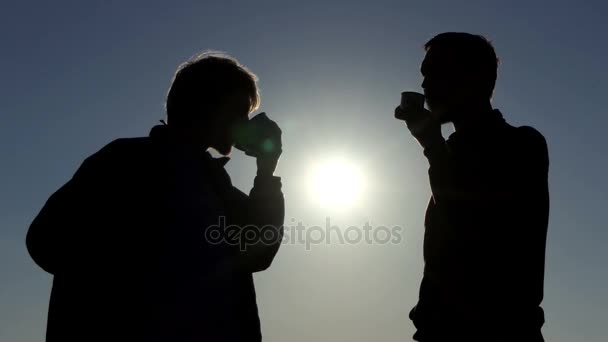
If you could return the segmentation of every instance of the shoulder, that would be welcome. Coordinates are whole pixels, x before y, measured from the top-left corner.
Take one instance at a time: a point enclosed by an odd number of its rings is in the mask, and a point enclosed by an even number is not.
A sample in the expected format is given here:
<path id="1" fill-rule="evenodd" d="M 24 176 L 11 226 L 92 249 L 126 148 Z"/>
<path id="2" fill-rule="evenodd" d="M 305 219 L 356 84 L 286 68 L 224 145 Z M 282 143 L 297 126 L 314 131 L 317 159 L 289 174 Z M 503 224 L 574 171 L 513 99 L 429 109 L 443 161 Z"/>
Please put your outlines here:
<path id="1" fill-rule="evenodd" d="M 548 144 L 543 134 L 533 127 L 529 126 L 521 126 L 514 129 L 519 153 L 530 163 L 543 168 L 543 169 L 548 167 L 549 161 Z"/>
<path id="2" fill-rule="evenodd" d="M 119 138 L 112 141 L 104 146 L 90 157 L 97 156 L 100 158 L 111 158 L 109 159 L 136 157 L 138 154 L 142 154 L 149 150 L 151 146 L 150 138 L 146 137 L 138 137 L 134 138 Z"/>
<path id="3" fill-rule="evenodd" d="M 547 142 L 544 136 L 536 129 L 530 126 L 521 126 L 516 128 L 516 133 L 518 142 L 522 145 L 522 147 L 528 150 L 534 151 L 538 153 L 548 154 L 548 149 Z"/>
<path id="4" fill-rule="evenodd" d="M 151 145 L 149 137 L 136 137 L 134 138 L 119 138 L 112 141 L 104 146 L 98 153 L 117 154 L 145 149 Z"/>
<path id="5" fill-rule="evenodd" d="M 533 127 L 529 126 L 520 126 L 515 129 L 518 137 L 522 143 L 540 147 L 545 146 L 546 148 L 547 143 L 545 138 L 538 130 Z"/>
<path id="6" fill-rule="evenodd" d="M 86 170 L 109 171 L 115 169 L 117 165 L 123 166 L 139 160 L 149 154 L 150 148 L 149 138 L 145 137 L 139 137 L 135 138 L 119 138 L 112 141 L 104 146 L 96 152 L 86 158 L 80 168 Z"/>

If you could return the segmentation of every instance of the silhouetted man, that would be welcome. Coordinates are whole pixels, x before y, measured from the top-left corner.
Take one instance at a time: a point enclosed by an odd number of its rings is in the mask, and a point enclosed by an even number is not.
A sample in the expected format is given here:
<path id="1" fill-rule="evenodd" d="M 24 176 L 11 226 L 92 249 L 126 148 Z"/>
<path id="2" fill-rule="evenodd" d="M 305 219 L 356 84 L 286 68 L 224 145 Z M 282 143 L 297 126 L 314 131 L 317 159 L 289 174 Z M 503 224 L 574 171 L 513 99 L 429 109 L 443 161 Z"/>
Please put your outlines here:
<path id="1" fill-rule="evenodd" d="M 417 329 L 414 339 L 420 341 L 544 341 L 540 330 L 545 320 L 542 308 L 545 249 L 549 208 L 548 175 L 548 152 L 545 140 L 539 132 L 528 126 L 514 127 L 505 122 L 500 111 L 492 108 L 490 101 L 496 81 L 498 60 L 491 44 L 484 37 L 463 33 L 443 33 L 430 40 L 425 46 L 427 53 L 420 69 L 424 79 L 422 85 L 429 111 L 407 112 L 398 107 L 394 115 L 405 119 L 408 128 L 421 145 L 429 162 L 429 175 L 432 194 L 425 217 L 424 255 L 425 265 L 418 303 L 409 314 Z M 455 132 L 445 141 L 441 134 L 440 125 L 449 122 L 454 124 Z"/>
<path id="2" fill-rule="evenodd" d="M 284 205 L 280 178 L 273 176 L 281 151 L 281 131 L 275 123 L 262 114 L 249 120 L 247 116 L 259 106 L 256 76 L 230 57 L 217 54 L 204 54 L 180 66 L 175 76 L 166 100 L 168 124 L 153 127 L 148 137 L 117 139 L 86 159 L 71 180 L 51 196 L 31 225 L 27 237 L 27 247 L 35 263 L 54 276 L 47 327 L 47 341 L 261 341 L 261 336 L 252 273 L 262 271 L 269 267 L 280 245 L 284 215 Z M 206 151 L 211 148 L 227 156 L 236 141 L 248 155 L 256 157 L 258 169 L 249 197 L 235 188 L 223 167 L 228 158 L 214 158 Z"/>

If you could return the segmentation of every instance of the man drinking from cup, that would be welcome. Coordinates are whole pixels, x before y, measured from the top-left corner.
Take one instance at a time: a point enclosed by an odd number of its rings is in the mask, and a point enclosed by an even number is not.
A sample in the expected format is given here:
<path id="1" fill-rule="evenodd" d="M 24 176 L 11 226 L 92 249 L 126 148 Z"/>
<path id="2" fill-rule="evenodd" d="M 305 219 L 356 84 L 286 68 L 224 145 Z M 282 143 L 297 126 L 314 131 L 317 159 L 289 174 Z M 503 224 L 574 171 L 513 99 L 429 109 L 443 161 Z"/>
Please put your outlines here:
<path id="1" fill-rule="evenodd" d="M 408 92 L 402 94 L 402 104 L 394 110 L 396 118 L 404 120 L 410 132 L 422 147 L 429 164 L 428 174 L 432 193 L 425 216 L 424 255 L 425 266 L 417 305 L 409 313 L 417 329 L 414 339 L 418 341 L 544 341 L 540 330 L 545 320 L 542 308 L 545 254 L 549 207 L 548 172 L 548 152 L 544 137 L 534 128 L 527 126 L 515 127 L 508 124 L 500 111 L 492 107 L 491 100 L 497 76 L 498 59 L 491 44 L 483 36 L 451 32 L 437 35 L 425 45 L 426 53 L 421 69 L 424 95 Z M 456 131 L 446 140 L 442 137 L 441 124 L 452 123 Z"/>
<path id="2" fill-rule="evenodd" d="M 281 129 L 263 113 L 249 120 L 249 114 L 257 109 L 260 103 L 256 76 L 230 56 L 207 52 L 181 65 L 175 75 L 166 100 L 168 124 L 153 126 L 149 136 L 117 139 L 86 159 L 70 181 L 53 194 L 30 226 L 26 241 L 30 255 L 39 266 L 54 276 L 47 327 L 47 341 L 262 341 L 252 273 L 268 269 L 279 248 L 283 233 L 284 203 L 280 178 L 273 175 L 281 152 Z M 233 186 L 224 166 L 228 157 L 214 158 L 207 150 L 214 149 L 222 155 L 229 155 L 234 144 L 256 159 L 257 173 L 249 196 Z"/>

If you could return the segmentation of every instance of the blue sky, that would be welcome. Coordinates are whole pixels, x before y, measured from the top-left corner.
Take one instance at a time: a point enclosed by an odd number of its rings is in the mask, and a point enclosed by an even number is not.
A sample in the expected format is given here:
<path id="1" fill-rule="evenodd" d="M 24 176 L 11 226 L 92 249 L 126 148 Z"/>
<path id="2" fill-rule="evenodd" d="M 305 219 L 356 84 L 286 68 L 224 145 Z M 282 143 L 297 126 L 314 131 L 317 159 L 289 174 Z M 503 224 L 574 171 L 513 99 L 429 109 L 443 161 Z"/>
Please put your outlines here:
<path id="1" fill-rule="evenodd" d="M 0 13 L 1 62 L 0 67 L 0 157 L 3 164 L 0 173 L 0 341 L 41 341 L 44 334 L 51 277 L 35 266 L 25 251 L 24 238 L 29 224 L 50 194 L 69 179 L 83 159 L 117 137 L 146 135 L 163 115 L 163 99 L 176 66 L 201 50 L 216 49 L 232 54 L 259 75 L 263 109 L 283 127 L 285 152 L 277 173 L 283 178 L 288 220 L 323 226 L 327 217 L 341 227 L 371 223 L 405 227 L 402 243 L 389 245 L 319 245 L 307 250 L 297 243 L 283 246 L 272 268 L 255 276 L 264 337 L 268 341 L 407 341 L 414 330 L 406 315 L 415 302 L 422 269 L 422 223 L 429 192 L 426 175 L 427 163 L 403 125 L 392 118 L 402 90 L 420 90 L 419 66 L 424 54 L 422 45 L 435 34 L 446 31 L 463 31 L 482 34 L 492 40 L 502 61 L 494 102 L 512 125 L 533 125 L 545 135 L 550 149 L 551 208 L 544 304 L 547 322 L 543 331 L 548 341 L 605 341 L 608 279 L 604 262 L 608 257 L 605 215 L 608 194 L 606 146 L 603 137 L 608 120 L 605 110 L 608 87 L 608 48 L 606 44 L 608 5 L 601 1 L 307 1 L 86 1 L 2 1 Z M 306 189 L 311 164 L 337 158 L 349 159 L 367 178 L 360 205 L 347 210 L 319 206 Z M 255 171 L 253 161 L 238 152 L 227 166 L 235 184 L 248 191 Z"/>

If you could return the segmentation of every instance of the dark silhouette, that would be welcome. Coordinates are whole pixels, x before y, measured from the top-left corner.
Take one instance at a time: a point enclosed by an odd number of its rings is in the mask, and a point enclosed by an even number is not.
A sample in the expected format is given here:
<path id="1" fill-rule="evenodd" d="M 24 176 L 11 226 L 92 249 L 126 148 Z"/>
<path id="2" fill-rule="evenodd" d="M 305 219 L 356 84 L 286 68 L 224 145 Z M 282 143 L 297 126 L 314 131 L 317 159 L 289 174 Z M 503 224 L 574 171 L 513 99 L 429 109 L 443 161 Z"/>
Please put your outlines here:
<path id="1" fill-rule="evenodd" d="M 229 56 L 207 53 L 187 62 L 178 69 L 167 97 L 167 124 L 153 127 L 148 137 L 117 139 L 86 159 L 71 180 L 51 196 L 31 225 L 27 237 L 28 251 L 38 265 L 54 276 L 49 309 L 46 341 L 261 341 L 261 335 L 252 274 L 269 267 L 281 243 L 284 205 L 280 178 L 273 176 L 281 150 L 280 128 L 263 114 L 248 120 L 248 115 L 258 107 L 259 99 L 255 76 Z M 212 148 L 226 156 L 235 142 L 257 161 L 258 171 L 249 197 L 234 187 L 224 167 L 227 158 L 213 158 L 206 150 Z M 264 149 L 255 144 L 264 140 Z"/>
<path id="2" fill-rule="evenodd" d="M 430 164 L 429 175 L 432 194 L 425 216 L 424 257 L 425 265 L 418 303 L 409 314 L 417 329 L 414 340 L 421 341 L 543 341 L 541 330 L 544 320 L 544 313 L 540 306 L 543 296 L 544 265 L 549 206 L 547 145 L 543 136 L 532 127 L 514 127 L 505 122 L 500 111 L 493 109 L 490 101 L 496 80 L 498 60 L 492 46 L 484 37 L 463 33 L 444 33 L 433 38 L 425 45 L 427 53 L 421 68 L 425 95 L 430 111 L 409 112 L 397 107 L 395 117 L 403 118 L 414 137 L 419 141 Z M 446 141 L 442 138 L 440 125 L 452 121 L 456 130 Z"/>

